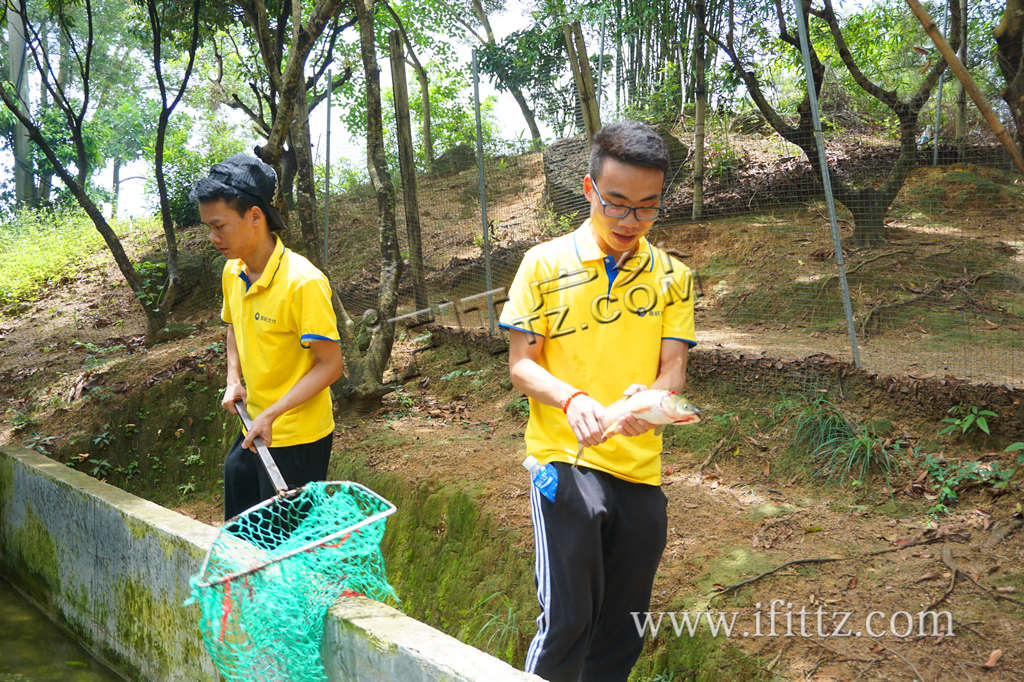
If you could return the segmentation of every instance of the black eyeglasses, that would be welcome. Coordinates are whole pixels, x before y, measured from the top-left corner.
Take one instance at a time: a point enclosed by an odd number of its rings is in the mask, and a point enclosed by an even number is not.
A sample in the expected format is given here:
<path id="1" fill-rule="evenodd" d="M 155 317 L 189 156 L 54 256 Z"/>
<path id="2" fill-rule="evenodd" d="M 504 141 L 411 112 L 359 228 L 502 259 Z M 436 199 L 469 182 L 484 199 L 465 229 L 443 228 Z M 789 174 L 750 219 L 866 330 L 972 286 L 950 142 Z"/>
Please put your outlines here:
<path id="1" fill-rule="evenodd" d="M 630 207 L 606 202 L 600 192 L 595 182 L 591 181 L 605 216 L 618 219 L 626 218 L 632 211 L 638 221 L 654 221 L 659 215 L 661 210 L 661 206 L 649 207 Z"/>

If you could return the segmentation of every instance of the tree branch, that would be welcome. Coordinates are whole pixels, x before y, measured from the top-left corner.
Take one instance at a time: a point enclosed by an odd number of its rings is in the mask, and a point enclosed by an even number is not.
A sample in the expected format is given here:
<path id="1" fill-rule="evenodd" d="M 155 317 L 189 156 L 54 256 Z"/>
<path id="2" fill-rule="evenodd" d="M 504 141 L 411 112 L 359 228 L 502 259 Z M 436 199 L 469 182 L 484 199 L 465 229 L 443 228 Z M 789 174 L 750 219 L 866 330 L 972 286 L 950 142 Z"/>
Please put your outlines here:
<path id="1" fill-rule="evenodd" d="M 824 0 L 824 9 L 814 14 L 826 21 L 843 62 L 849 72 L 859 86 L 868 93 L 881 101 L 891 108 L 895 108 L 898 102 L 896 90 L 887 91 L 871 81 L 860 69 L 850 52 L 835 15 L 831 0 Z"/>

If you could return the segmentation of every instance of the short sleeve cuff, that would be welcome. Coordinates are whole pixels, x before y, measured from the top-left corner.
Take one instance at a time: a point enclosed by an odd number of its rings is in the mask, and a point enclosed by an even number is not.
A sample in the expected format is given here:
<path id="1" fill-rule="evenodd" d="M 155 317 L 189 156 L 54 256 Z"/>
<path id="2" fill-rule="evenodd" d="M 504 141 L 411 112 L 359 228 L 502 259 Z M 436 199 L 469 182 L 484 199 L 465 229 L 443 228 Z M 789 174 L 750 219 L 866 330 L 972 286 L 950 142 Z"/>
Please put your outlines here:
<path id="1" fill-rule="evenodd" d="M 667 339 L 680 341 L 686 343 L 691 349 L 697 345 L 697 341 L 684 338 L 667 336 L 664 336 L 660 338 L 664 339 L 663 340 Z"/>
<path id="2" fill-rule="evenodd" d="M 502 322 L 499 322 L 499 327 L 508 330 L 513 330 L 523 332 L 534 335 L 543 337 L 544 335 L 539 332 L 534 331 Z"/>
<path id="3" fill-rule="evenodd" d="M 310 346 L 309 341 L 316 340 L 322 340 L 340 343 L 340 339 L 318 334 L 308 333 L 310 334 L 304 334 L 300 336 L 300 345 L 304 348 L 308 349 Z"/>

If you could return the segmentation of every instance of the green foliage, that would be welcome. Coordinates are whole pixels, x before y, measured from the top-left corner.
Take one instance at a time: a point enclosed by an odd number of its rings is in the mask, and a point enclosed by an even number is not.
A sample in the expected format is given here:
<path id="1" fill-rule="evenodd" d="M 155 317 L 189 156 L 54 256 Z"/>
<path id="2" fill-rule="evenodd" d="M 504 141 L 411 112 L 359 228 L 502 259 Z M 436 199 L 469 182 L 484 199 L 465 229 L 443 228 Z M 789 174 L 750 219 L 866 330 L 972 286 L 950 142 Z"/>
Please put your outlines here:
<path id="1" fill-rule="evenodd" d="M 572 80 L 566 78 L 568 71 L 563 28 L 559 20 L 536 13 L 537 23 L 526 29 L 510 33 L 496 45 L 488 43 L 478 47 L 479 64 L 482 77 L 491 76 L 499 90 L 507 92 L 514 88 L 529 92 L 530 103 L 539 118 L 550 125 L 560 138 L 574 122 L 576 106 L 576 89 Z M 591 58 L 595 74 L 597 67 L 597 56 Z M 606 60 L 606 67 L 611 68 L 611 60 Z"/>
<path id="2" fill-rule="evenodd" d="M 101 432 L 92 438 L 92 445 L 99 447 L 109 447 L 113 441 L 113 437 L 110 430 L 110 425 L 106 424 Z"/>
<path id="3" fill-rule="evenodd" d="M 521 395 L 513 398 L 508 401 L 505 406 L 505 412 L 511 416 L 523 419 L 528 418 L 530 410 L 529 401 L 526 396 Z"/>
<path id="4" fill-rule="evenodd" d="M 143 261 L 134 265 L 135 270 L 140 280 L 141 290 L 138 296 L 145 308 L 154 310 L 161 298 L 167 279 L 167 263 L 155 263 L 148 261 Z"/>
<path id="5" fill-rule="evenodd" d="M 942 513 L 947 515 L 950 511 L 949 506 L 958 501 L 958 494 L 961 488 L 970 483 L 982 483 L 989 484 L 996 489 L 1005 488 L 1024 462 L 1024 454 L 1018 456 L 1017 466 L 1012 470 L 1003 470 L 997 461 L 987 464 L 976 461 L 965 461 L 950 463 L 942 455 L 924 454 L 920 459 L 927 472 L 932 489 L 936 491 L 937 497 L 935 505 L 928 512 L 932 514 Z M 1015 451 L 1024 449 L 1024 443 L 1014 443 L 1006 451 Z"/>
<path id="6" fill-rule="evenodd" d="M 212 165 L 234 154 L 247 151 L 249 136 L 228 120 L 209 111 L 198 122 L 182 117 L 174 117 L 168 129 L 164 155 L 164 171 L 171 217 L 177 227 L 188 227 L 199 222 L 198 206 L 188 196 L 196 180 L 206 175 Z M 157 196 L 154 180 L 148 179 L 147 190 L 151 196 Z M 148 150 L 151 155 L 155 150 Z"/>
<path id="7" fill-rule="evenodd" d="M 38 418 L 29 410 L 11 410 L 9 413 L 9 420 L 12 427 L 15 432 L 26 430 L 39 424 Z"/>
<path id="8" fill-rule="evenodd" d="M 658 83 L 649 96 L 639 100 L 635 106 L 627 107 L 627 116 L 652 123 L 676 122 L 682 107 L 682 86 L 678 64 L 674 62 L 668 62 L 660 67 Z"/>
<path id="9" fill-rule="evenodd" d="M 559 215 L 549 207 L 545 207 L 542 211 L 539 222 L 542 231 L 546 238 L 551 238 L 565 234 L 575 229 L 570 215 Z"/>
<path id="10" fill-rule="evenodd" d="M 26 209 L 17 210 L 0 228 L 0 305 L 31 298 L 43 287 L 74 276 L 79 272 L 89 256 L 102 248 L 104 240 L 81 209 L 66 209 L 58 212 L 50 209 Z"/>
<path id="11" fill-rule="evenodd" d="M 431 61 L 425 65 L 429 78 L 431 128 L 436 159 L 445 152 L 461 145 L 476 148 L 476 126 L 471 82 L 465 70 L 458 68 L 448 68 Z M 386 151 L 389 167 L 398 168 L 398 151 L 393 90 L 387 89 L 382 92 L 382 110 Z M 494 155 L 502 149 L 500 130 L 495 115 L 496 98 L 489 96 L 480 101 L 484 153 Z M 409 98 L 410 117 L 412 121 L 416 165 L 421 171 L 426 169 L 421 130 L 423 118 L 422 100 L 414 82 L 410 82 Z M 346 116 L 347 127 L 354 134 L 365 134 L 365 105 L 361 106 L 362 118 L 355 118 L 351 110 Z"/>
<path id="12" fill-rule="evenodd" d="M 980 431 L 990 436 L 990 432 L 986 417 L 998 417 L 997 413 L 974 406 L 968 407 L 961 404 L 949 408 L 948 414 L 952 415 L 941 420 L 948 425 L 938 432 L 942 435 L 955 432 L 959 428 L 959 435 L 964 435 L 970 430 Z"/>
<path id="13" fill-rule="evenodd" d="M 803 398 L 783 402 L 776 406 L 776 416 L 789 416 L 795 425 L 791 443 L 793 449 L 814 452 L 837 440 L 852 438 L 855 434 L 854 429 L 837 407 L 819 395 L 809 399 Z"/>
<path id="14" fill-rule="evenodd" d="M 882 474 L 887 481 L 891 472 L 899 467 L 903 460 L 903 449 L 906 444 L 902 441 L 879 436 L 869 427 L 857 427 L 855 434 L 849 437 L 838 439 L 828 446 L 820 453 L 821 463 L 818 473 L 827 478 L 835 478 L 837 475 L 842 483 L 850 475 L 853 484 L 860 485 L 865 484 L 871 471 L 876 471 Z"/>
<path id="15" fill-rule="evenodd" d="M 89 470 L 90 475 L 99 479 L 103 479 L 107 477 L 114 467 L 108 459 L 105 458 L 91 461 L 92 466 Z"/>
<path id="16" fill-rule="evenodd" d="M 459 377 L 466 377 L 473 376 L 479 373 L 478 371 L 470 370 L 453 370 L 441 376 L 440 379 L 443 381 L 451 380 L 451 379 Z"/>
<path id="17" fill-rule="evenodd" d="M 53 447 L 57 439 L 55 435 L 45 436 L 35 432 L 31 437 L 25 439 L 23 443 L 25 447 L 32 449 L 46 456 L 51 456 Z"/>

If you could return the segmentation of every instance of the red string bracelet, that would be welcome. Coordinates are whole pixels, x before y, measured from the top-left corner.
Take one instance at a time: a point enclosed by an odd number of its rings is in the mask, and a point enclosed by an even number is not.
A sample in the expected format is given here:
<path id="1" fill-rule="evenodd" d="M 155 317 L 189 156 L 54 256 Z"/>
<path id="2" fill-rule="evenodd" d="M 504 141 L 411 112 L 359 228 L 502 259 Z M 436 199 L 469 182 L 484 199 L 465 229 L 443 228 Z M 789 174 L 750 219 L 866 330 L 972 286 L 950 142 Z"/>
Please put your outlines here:
<path id="1" fill-rule="evenodd" d="M 580 390 L 575 392 L 566 399 L 562 407 L 563 413 L 567 413 L 568 406 L 574 398 L 580 395 L 589 395 L 584 391 Z"/>

